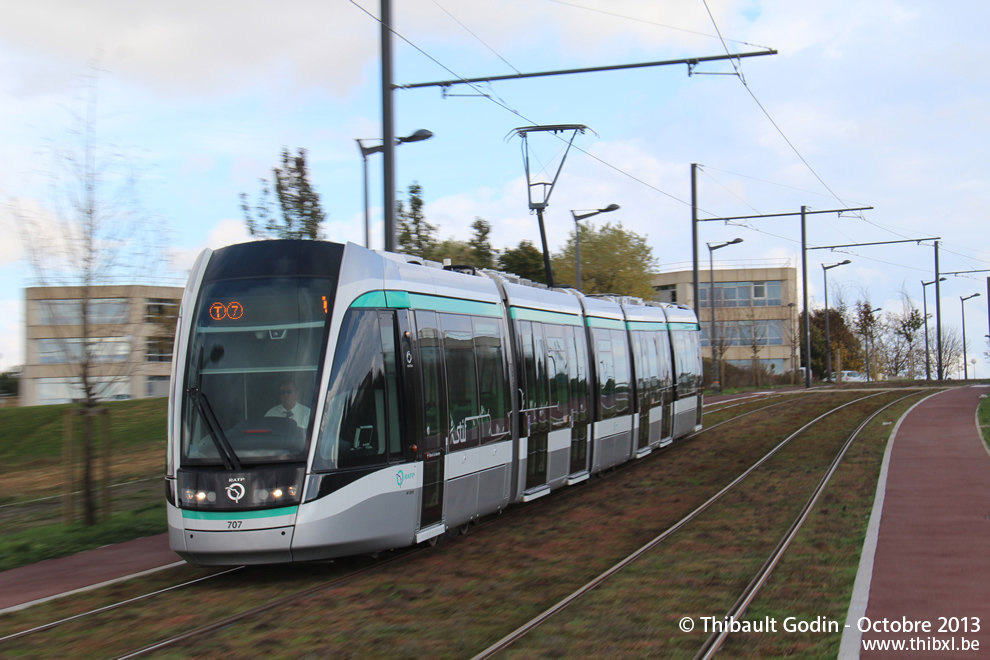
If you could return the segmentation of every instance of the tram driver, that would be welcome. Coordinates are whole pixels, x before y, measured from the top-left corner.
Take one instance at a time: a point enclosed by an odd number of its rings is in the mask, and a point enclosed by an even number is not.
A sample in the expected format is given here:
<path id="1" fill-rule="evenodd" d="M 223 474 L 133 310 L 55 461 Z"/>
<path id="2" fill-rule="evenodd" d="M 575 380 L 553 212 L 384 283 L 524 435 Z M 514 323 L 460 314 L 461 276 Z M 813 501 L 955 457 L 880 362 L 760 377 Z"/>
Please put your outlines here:
<path id="1" fill-rule="evenodd" d="M 299 394 L 294 379 L 288 378 L 281 381 L 279 387 L 279 395 L 280 403 L 274 406 L 266 413 L 266 417 L 280 417 L 293 420 L 301 428 L 307 428 L 310 417 L 310 408 L 298 403 Z"/>

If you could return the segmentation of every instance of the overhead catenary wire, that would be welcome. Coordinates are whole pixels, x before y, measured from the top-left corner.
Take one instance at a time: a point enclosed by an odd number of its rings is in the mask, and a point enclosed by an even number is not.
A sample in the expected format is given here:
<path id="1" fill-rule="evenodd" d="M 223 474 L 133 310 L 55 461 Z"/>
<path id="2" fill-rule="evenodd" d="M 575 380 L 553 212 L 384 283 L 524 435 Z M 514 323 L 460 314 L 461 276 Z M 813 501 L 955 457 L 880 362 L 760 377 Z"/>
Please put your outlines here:
<path id="1" fill-rule="evenodd" d="M 812 174 L 833 197 L 844 205 L 849 205 L 846 201 L 839 197 L 817 172 L 783 131 L 760 100 L 756 96 L 737 65 L 732 63 L 744 88 L 780 135 L 795 154 Z M 892 229 L 882 226 L 867 219 L 863 214 L 859 216 L 862 221 L 902 238 L 908 237 Z M 706 0 L 702 0 L 719 37 L 722 41 L 723 47 L 728 53 L 728 48 L 721 36 L 718 26 L 709 8 Z"/>
<path id="2" fill-rule="evenodd" d="M 438 66 L 452 75 L 460 82 L 472 88 L 477 94 L 532 125 L 539 123 L 514 108 L 504 101 L 484 91 L 475 83 L 462 76 L 390 26 L 392 33 Z M 739 78 L 744 87 L 773 126 L 805 166 L 829 193 L 832 197 L 845 204 L 843 200 L 833 191 L 797 149 L 759 100 L 740 72 Z M 574 145 L 574 149 L 618 173 L 664 196 L 685 206 L 690 206 L 691 203 L 648 182 L 592 153 L 578 145 Z M 903 235 L 891 229 L 873 222 L 860 215 L 859 219 L 902 238 Z M 380 24 L 380 19 L 362 6 L 355 0 L 349 0 L 352 4 Z M 784 240 L 793 242 L 797 241 L 746 225 L 745 228 Z M 699 207 L 699 212 L 715 217 L 715 214 Z M 718 38 L 722 41 L 723 47 L 727 47 L 719 32 Z M 859 257 L 883 263 L 889 263 L 866 257 Z M 900 266 L 914 270 L 923 270 L 906 266 Z"/>
<path id="3" fill-rule="evenodd" d="M 713 35 L 706 33 L 652 21 L 641 18 L 608 11 L 597 8 L 589 7 L 562 0 L 549 0 L 550 2 L 587 11 L 623 19 L 635 22 L 690 34 L 711 38 L 720 38 L 720 35 Z M 734 43 L 769 50 L 769 47 L 744 41 L 733 39 L 727 39 L 723 40 Z"/>
<path id="4" fill-rule="evenodd" d="M 508 104 L 485 93 L 473 82 L 469 81 L 407 38 L 390 27 L 390 32 L 462 82 L 478 92 L 479 96 L 485 98 L 532 125 L 539 124 L 508 105 Z M 686 206 L 690 206 L 690 203 L 647 182 L 576 145 L 573 148 L 615 171 L 665 196 Z M 379 23 L 382 22 L 379 18 L 360 5 L 356 0 L 350 0 L 351 4 Z M 563 139 L 559 135 L 557 139 Z"/>
<path id="5" fill-rule="evenodd" d="M 484 46 L 510 68 L 518 74 L 521 74 L 521 71 L 513 65 L 504 57 L 467 26 L 436 0 L 432 0 L 435 5 L 460 26 Z"/>

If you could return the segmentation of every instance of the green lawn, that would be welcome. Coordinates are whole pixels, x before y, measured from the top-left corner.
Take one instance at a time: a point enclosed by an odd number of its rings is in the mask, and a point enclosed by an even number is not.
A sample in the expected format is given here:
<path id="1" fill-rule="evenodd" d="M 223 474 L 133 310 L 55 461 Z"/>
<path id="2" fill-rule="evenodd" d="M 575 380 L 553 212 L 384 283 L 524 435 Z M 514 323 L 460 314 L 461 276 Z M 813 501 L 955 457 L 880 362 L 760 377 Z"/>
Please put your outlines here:
<path id="1" fill-rule="evenodd" d="M 113 467 L 111 482 L 119 485 L 111 490 L 111 520 L 88 527 L 80 523 L 65 525 L 62 518 L 61 497 L 64 477 L 62 457 L 66 411 L 78 407 L 71 404 L 0 409 L 0 472 L 8 487 L 0 498 L 0 571 L 26 564 L 167 531 L 163 492 L 160 480 L 163 476 L 165 459 L 167 398 L 108 402 Z M 77 439 L 81 437 L 82 418 L 74 415 L 73 426 Z M 102 441 L 102 416 L 98 416 L 96 429 L 97 447 Z M 74 504 L 78 515 L 82 506 L 81 498 Z"/>
<path id="2" fill-rule="evenodd" d="M 80 406 L 72 404 L 7 408 L 0 409 L 0 475 L 35 468 L 59 465 L 61 459 L 66 411 Z M 115 453 L 129 453 L 158 447 L 165 454 L 167 398 L 138 400 L 108 402 L 105 406 L 109 411 L 111 427 L 111 444 Z M 81 430 L 82 421 L 80 417 L 74 417 L 73 425 L 77 433 Z M 102 421 L 98 421 L 97 430 L 100 432 Z"/>

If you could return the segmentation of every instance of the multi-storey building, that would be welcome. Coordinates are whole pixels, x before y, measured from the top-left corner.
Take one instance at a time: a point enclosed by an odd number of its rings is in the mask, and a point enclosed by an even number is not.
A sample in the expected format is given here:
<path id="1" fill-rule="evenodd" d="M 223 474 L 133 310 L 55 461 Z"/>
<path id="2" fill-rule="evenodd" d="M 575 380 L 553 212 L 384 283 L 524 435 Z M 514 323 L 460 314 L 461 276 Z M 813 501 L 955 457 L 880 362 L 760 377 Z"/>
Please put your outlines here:
<path id="1" fill-rule="evenodd" d="M 99 400 L 167 396 L 175 325 L 182 292 L 182 287 L 131 285 L 110 285 L 85 288 L 79 286 L 27 288 L 25 296 L 26 341 L 25 362 L 20 381 L 20 405 L 37 405 L 69 402 L 83 398 L 82 363 L 89 363 L 89 379 Z M 88 324 L 83 323 L 84 297 L 86 302 Z"/>
<path id="2" fill-rule="evenodd" d="M 714 269 L 702 268 L 699 273 L 699 299 L 697 307 L 703 333 L 703 356 L 709 360 L 712 356 L 713 333 L 726 363 L 749 369 L 757 364 L 767 373 L 778 375 L 789 374 L 799 367 L 800 347 L 797 271 L 786 259 L 757 267 L 742 267 L 715 262 Z M 688 269 L 665 272 L 654 276 L 653 282 L 656 300 L 685 304 L 695 308 L 692 271 Z M 712 332 L 712 278 L 714 282 L 715 333 Z"/>

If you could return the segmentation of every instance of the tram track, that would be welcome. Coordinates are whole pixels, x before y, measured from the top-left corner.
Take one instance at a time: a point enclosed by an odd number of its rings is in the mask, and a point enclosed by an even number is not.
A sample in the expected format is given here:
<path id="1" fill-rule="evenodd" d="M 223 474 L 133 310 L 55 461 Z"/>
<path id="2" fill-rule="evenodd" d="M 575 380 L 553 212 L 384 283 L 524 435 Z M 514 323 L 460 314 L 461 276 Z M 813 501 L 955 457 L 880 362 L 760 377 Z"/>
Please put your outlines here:
<path id="1" fill-rule="evenodd" d="M 221 628 L 229 628 L 237 624 L 256 619 L 286 603 L 317 597 L 322 593 L 339 588 L 373 572 L 376 566 L 381 565 L 384 572 L 385 567 L 393 565 L 381 560 L 359 573 L 353 572 L 322 581 L 318 585 L 308 584 L 305 589 L 283 590 L 278 594 L 270 594 L 266 597 L 262 593 L 257 594 L 260 598 L 253 599 L 249 593 L 243 593 L 244 600 L 250 600 L 254 603 L 261 599 L 262 603 L 241 612 L 220 617 L 214 617 L 215 622 L 193 627 L 186 626 L 186 631 L 163 637 L 161 642 L 126 652 L 122 657 L 133 657 L 133 654 L 145 654 L 175 645 L 189 644 L 193 639 L 205 637 L 210 633 Z M 561 490 L 557 497 L 546 498 L 521 507 L 513 507 L 512 512 L 537 511 L 541 503 L 559 502 L 568 494 L 581 493 L 583 488 Z M 793 398 L 787 401 L 777 402 L 768 406 L 763 406 L 758 410 L 750 410 L 722 422 L 719 426 L 738 420 L 747 415 L 779 405 L 792 402 Z M 191 598 L 177 599 L 176 602 L 198 602 L 203 596 L 204 583 L 195 585 Z M 623 466 L 606 476 L 609 481 L 614 476 L 618 476 L 626 469 L 642 463 L 636 460 Z M 17 637 L 47 630 L 71 620 L 67 619 L 36 630 L 25 631 Z M 479 525 L 479 530 L 490 522 L 505 520 L 505 516 L 488 519 L 484 525 Z M 243 578 L 231 579 L 229 584 L 243 583 Z M 698 435 L 714 429 L 714 425 L 701 431 Z M 417 550 L 407 553 L 411 556 L 420 555 Z M 680 441 L 675 447 L 691 444 Z M 130 603 L 137 605 L 136 601 L 143 599 L 131 599 Z M 201 616 L 195 616 L 190 618 L 207 618 L 205 613 Z M 402 557 L 394 557 L 389 561 L 397 561 Z M 664 452 L 656 452 L 659 456 L 663 456 Z M 122 607 L 129 603 L 122 603 L 117 606 Z M 95 616 L 98 611 L 94 610 L 91 614 Z M 81 617 L 70 617 L 73 621 Z M 1 643 L 8 638 L 2 638 Z M 147 594 L 153 596 L 158 594 Z"/>
<path id="2" fill-rule="evenodd" d="M 177 584 L 168 586 L 75 614 L 21 631 L 0 636 L 0 644 L 33 634 L 40 633 L 74 621 L 130 605 L 189 586 L 220 578 L 245 567 L 240 566 L 189 580 L 183 580 Z M 678 444 L 683 444 L 692 438 L 766 409 L 781 405 L 787 401 L 763 405 L 746 411 L 695 433 L 679 441 Z M 507 512 L 492 519 L 503 519 L 507 514 L 517 510 L 537 508 L 547 500 L 537 500 L 531 503 L 514 507 Z M 605 478 L 621 475 L 623 471 L 635 465 L 635 462 L 627 462 L 615 467 L 607 473 L 601 473 Z M 580 489 L 570 488 L 555 492 L 554 497 L 558 499 L 580 491 Z M 767 399 L 763 398 L 759 402 L 765 404 Z M 753 401 L 746 401 L 747 404 L 758 403 Z M 53 499 L 59 496 L 43 499 Z"/>
<path id="3" fill-rule="evenodd" d="M 623 559 L 549 608 L 474 656 L 476 660 L 493 657 L 515 645 L 569 607 L 578 603 L 590 593 L 655 550 L 659 546 L 715 505 L 793 441 L 827 418 L 845 408 L 887 393 L 877 392 L 837 406 L 803 426 L 774 447 L 724 488 L 669 528 Z M 848 436 L 823 477 L 781 540 L 725 616 L 737 618 L 742 615 L 781 558 L 831 479 L 849 447 L 866 425 L 888 408 L 918 394 L 913 392 L 888 403 L 871 414 Z M 695 658 L 709 658 L 722 646 L 728 633 L 712 633 L 698 652 Z M 760 410 L 781 404 L 777 403 Z M 741 417 L 752 413 L 744 413 Z"/>

